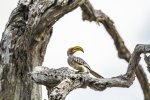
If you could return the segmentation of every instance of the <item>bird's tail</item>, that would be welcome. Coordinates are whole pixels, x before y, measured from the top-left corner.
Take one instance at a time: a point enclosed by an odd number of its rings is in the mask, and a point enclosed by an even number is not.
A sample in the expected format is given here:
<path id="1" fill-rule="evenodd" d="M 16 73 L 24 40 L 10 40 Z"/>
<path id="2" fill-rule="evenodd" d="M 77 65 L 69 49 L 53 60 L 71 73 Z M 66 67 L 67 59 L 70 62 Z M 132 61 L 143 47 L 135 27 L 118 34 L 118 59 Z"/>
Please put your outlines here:
<path id="1" fill-rule="evenodd" d="M 103 77 L 94 71 L 92 70 L 90 70 L 90 73 L 94 76 L 98 78 L 103 78 Z"/>

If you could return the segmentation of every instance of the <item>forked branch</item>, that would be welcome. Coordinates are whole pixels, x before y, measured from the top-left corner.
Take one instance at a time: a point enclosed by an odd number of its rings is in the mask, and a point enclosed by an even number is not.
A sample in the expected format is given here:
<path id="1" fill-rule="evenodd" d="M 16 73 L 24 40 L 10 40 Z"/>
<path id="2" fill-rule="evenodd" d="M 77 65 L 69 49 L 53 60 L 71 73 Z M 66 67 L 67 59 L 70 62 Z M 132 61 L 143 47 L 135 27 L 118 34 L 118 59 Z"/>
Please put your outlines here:
<path id="1" fill-rule="evenodd" d="M 126 74 L 111 78 L 106 78 L 102 79 L 94 78 L 90 77 L 87 73 L 78 73 L 66 67 L 64 67 L 57 69 L 50 69 L 46 67 L 41 66 L 37 66 L 33 71 L 31 74 L 31 75 L 33 79 L 36 83 L 41 84 L 46 86 L 49 92 L 49 100 L 64 100 L 67 95 L 71 91 L 72 91 L 77 88 L 86 88 L 87 86 L 97 91 L 101 91 L 104 90 L 109 87 L 130 87 L 132 84 L 135 78 L 135 74 L 137 66 L 139 63 L 140 59 L 140 55 L 145 52 L 150 52 L 150 45 L 137 45 L 135 48 L 134 52 L 132 53 L 131 58 L 129 62 L 128 69 L 126 73 Z"/>

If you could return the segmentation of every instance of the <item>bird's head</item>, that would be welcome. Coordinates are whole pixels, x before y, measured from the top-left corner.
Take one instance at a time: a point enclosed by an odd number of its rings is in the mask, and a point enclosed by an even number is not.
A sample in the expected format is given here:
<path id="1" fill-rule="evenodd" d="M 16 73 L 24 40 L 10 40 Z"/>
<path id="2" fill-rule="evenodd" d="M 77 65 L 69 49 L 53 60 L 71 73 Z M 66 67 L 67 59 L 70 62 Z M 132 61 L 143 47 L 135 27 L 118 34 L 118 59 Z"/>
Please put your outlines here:
<path id="1" fill-rule="evenodd" d="M 79 46 L 74 46 L 76 47 L 72 47 L 68 49 L 67 53 L 68 57 L 69 55 L 73 55 L 75 52 L 80 51 L 84 52 L 83 48 Z"/>

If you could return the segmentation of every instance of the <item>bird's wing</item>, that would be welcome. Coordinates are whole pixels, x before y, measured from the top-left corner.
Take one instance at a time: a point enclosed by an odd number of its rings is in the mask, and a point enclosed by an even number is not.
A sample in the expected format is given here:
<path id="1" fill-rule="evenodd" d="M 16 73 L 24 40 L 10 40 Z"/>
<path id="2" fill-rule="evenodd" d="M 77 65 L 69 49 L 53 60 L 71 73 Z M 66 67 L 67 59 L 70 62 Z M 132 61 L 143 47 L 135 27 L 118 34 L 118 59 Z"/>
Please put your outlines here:
<path id="1" fill-rule="evenodd" d="M 91 69 L 90 67 L 82 58 L 78 57 L 73 57 L 73 61 L 78 64 L 81 65 L 82 65 L 88 69 L 89 69 L 90 73 L 94 76 L 98 78 L 103 78 L 103 77 Z"/>
<path id="2" fill-rule="evenodd" d="M 73 57 L 74 62 L 80 65 L 82 65 L 89 69 L 90 70 L 92 69 L 90 67 L 82 58 L 78 57 Z"/>

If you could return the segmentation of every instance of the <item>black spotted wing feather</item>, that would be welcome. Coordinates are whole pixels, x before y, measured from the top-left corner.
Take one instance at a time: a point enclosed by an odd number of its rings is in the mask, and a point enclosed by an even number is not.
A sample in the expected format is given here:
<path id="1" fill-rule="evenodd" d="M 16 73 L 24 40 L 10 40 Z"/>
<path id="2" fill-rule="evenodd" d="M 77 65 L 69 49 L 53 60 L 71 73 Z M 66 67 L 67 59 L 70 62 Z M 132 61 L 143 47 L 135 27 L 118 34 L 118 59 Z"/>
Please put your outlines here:
<path id="1" fill-rule="evenodd" d="M 82 65 L 88 68 L 89 70 L 90 68 L 90 67 L 82 58 L 78 57 L 73 57 L 74 62 L 80 65 Z"/>

